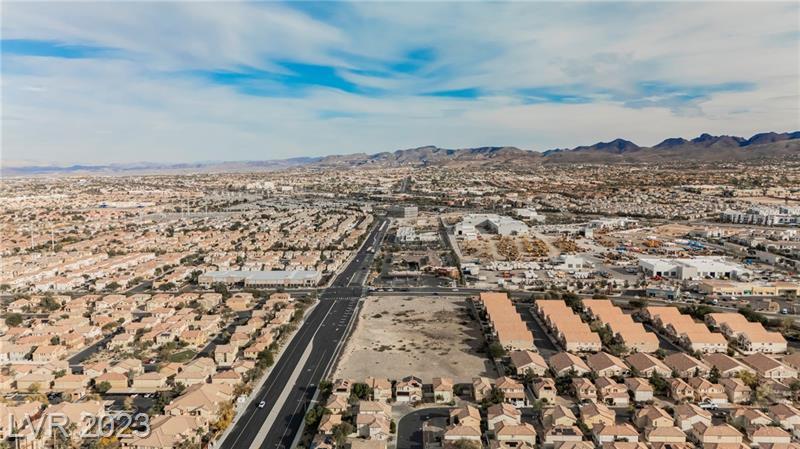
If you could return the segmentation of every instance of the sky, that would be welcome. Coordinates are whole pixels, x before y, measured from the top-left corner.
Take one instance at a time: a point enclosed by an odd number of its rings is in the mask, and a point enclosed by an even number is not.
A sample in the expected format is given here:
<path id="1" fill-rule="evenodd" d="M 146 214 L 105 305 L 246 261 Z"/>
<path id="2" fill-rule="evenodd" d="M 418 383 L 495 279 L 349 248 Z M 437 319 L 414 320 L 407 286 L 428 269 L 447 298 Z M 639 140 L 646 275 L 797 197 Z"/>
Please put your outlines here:
<path id="1" fill-rule="evenodd" d="M 79 164 L 259 160 L 362 152 L 373 153 L 429 145 L 451 148 L 507 145 L 540 151 L 624 138 L 651 146 L 668 137 L 694 137 L 702 133 L 749 136 L 762 131 L 800 130 L 800 3 L 732 2 L 522 2 L 500 3 L 472 2 L 152 2 L 4 2 L 2 8 L 0 87 L 2 91 L 2 160 L 4 164 Z"/>

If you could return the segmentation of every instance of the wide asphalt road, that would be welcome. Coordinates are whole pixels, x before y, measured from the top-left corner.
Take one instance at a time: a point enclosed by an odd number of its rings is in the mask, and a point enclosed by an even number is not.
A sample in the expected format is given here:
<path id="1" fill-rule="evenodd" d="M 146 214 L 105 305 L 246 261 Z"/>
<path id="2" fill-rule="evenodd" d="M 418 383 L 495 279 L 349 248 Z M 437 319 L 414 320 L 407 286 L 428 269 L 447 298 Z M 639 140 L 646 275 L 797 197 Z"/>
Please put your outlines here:
<path id="1" fill-rule="evenodd" d="M 303 421 L 307 409 L 318 385 L 335 359 L 338 345 L 346 336 L 349 324 L 357 312 L 358 302 L 364 291 L 362 281 L 366 277 L 373 259 L 375 250 L 382 240 L 388 227 L 386 218 L 378 219 L 369 234 L 367 240 L 349 264 L 321 294 L 319 304 L 310 312 L 302 326 L 290 342 L 268 376 L 266 381 L 226 438 L 217 446 L 226 449 L 246 449 L 253 448 L 289 449 Z M 285 400 L 276 409 L 276 402 L 283 395 Z M 260 401 L 265 401 L 265 408 L 257 408 Z M 271 424 L 265 422 L 268 417 L 272 418 Z"/>

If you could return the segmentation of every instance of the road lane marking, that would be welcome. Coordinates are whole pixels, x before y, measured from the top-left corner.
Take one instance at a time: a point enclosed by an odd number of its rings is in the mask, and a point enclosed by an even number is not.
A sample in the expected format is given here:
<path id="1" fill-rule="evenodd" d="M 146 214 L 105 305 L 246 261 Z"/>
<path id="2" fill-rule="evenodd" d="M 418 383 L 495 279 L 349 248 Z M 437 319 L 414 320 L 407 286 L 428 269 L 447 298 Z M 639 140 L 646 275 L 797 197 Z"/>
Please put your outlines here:
<path id="1" fill-rule="evenodd" d="M 250 446 L 250 449 L 255 449 L 261 447 L 266 437 L 271 429 L 275 419 L 280 412 L 282 407 L 295 387 L 295 384 L 311 354 L 313 347 L 313 339 L 312 339 L 300 359 L 286 385 L 267 416 L 253 441 Z"/>
<path id="2" fill-rule="evenodd" d="M 266 382 L 259 391 L 265 393 L 260 400 L 266 400 L 266 394 L 274 385 L 276 380 L 286 367 L 287 363 L 283 363 L 278 369 L 278 371 L 271 371 L 268 375 L 268 381 L 275 373 L 275 377 L 270 380 L 268 385 Z M 231 447 L 235 447 L 236 444 L 241 437 L 246 431 L 251 421 L 258 413 L 258 407 L 251 412 L 240 433 L 235 438 Z M 299 337 L 308 333 L 311 328 L 305 325 L 312 320 L 307 320 L 298 332 L 287 345 L 291 345 Z M 295 347 L 289 348 L 282 354 L 278 362 L 285 361 L 286 357 L 290 357 L 297 349 L 296 344 Z M 331 305 L 322 320 L 324 322 L 332 309 L 332 305 Z M 313 334 L 310 341 L 313 342 Z"/>

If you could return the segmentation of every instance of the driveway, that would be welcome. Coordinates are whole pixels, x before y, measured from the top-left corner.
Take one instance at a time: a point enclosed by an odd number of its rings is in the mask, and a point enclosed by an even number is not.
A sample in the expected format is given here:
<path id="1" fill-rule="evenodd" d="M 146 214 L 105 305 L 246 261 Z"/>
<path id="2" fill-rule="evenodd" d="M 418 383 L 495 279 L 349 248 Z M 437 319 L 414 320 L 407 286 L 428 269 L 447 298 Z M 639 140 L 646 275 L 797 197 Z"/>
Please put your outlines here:
<path id="1" fill-rule="evenodd" d="M 402 417 L 399 421 L 397 428 L 397 449 L 423 449 L 423 440 L 422 427 L 423 423 L 432 419 L 436 421 L 436 424 L 443 424 L 449 416 L 450 408 L 427 408 L 410 413 Z"/>

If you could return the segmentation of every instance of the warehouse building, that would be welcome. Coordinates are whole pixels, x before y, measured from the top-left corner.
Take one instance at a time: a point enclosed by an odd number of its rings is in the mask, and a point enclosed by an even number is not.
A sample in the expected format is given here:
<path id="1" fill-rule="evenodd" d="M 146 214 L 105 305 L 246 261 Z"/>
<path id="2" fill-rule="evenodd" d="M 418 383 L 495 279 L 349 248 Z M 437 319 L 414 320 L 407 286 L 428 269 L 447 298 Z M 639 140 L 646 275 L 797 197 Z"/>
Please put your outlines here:
<path id="1" fill-rule="evenodd" d="M 729 262 L 721 257 L 704 256 L 693 258 L 643 258 L 639 260 L 639 265 L 647 276 L 656 276 L 681 280 L 697 280 L 710 278 L 717 279 L 735 279 L 748 276 L 750 272 L 737 264 Z"/>
<path id="2" fill-rule="evenodd" d="M 295 270 L 297 271 L 251 271 L 229 270 L 227 271 L 209 271 L 199 276 L 198 281 L 199 285 L 207 288 L 215 284 L 220 283 L 229 286 L 240 284 L 246 287 L 259 288 L 282 287 L 314 287 L 320 282 L 321 276 L 319 272 L 315 271 Z"/>

